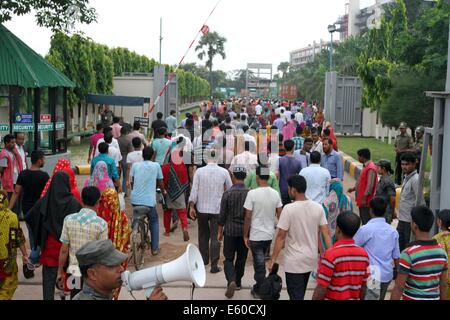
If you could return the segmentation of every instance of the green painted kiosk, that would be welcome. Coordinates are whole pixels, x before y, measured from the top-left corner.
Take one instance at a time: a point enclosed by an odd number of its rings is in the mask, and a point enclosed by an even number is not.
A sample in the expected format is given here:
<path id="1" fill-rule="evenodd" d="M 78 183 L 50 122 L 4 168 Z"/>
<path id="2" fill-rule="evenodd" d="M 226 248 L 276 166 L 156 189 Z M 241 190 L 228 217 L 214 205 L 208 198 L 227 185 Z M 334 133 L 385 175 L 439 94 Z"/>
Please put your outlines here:
<path id="1" fill-rule="evenodd" d="M 34 51 L 2 25 L 0 23 L 0 138 L 10 133 L 22 132 L 26 133 L 26 150 L 29 154 L 34 150 L 43 150 L 47 156 L 47 164 L 45 169 L 49 170 L 59 158 L 68 158 L 67 141 L 68 114 L 67 97 L 67 89 L 75 87 L 75 84 L 42 57 Z M 3 148 L 3 139 L 0 147 Z"/>

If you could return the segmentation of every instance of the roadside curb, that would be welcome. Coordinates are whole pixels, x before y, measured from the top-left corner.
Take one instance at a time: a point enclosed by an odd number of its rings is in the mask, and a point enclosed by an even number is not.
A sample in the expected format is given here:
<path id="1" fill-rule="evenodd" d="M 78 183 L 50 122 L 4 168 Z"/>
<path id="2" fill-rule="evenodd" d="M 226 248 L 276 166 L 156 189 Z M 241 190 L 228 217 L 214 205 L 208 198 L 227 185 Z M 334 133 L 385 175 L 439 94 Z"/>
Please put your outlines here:
<path id="1" fill-rule="evenodd" d="M 358 180 L 363 168 L 363 165 L 356 160 L 346 154 L 342 152 L 340 152 L 341 155 L 343 159 L 344 169 L 353 179 Z"/>

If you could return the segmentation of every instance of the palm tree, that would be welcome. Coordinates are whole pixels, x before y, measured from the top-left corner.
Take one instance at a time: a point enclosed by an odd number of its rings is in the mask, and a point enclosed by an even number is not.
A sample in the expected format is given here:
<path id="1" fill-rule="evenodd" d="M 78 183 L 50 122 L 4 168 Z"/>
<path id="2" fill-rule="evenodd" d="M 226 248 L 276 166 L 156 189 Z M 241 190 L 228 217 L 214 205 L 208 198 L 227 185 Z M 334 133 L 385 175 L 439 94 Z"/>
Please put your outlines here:
<path id="1" fill-rule="evenodd" d="M 290 63 L 288 62 L 281 62 L 283 63 L 279 63 L 281 64 L 279 65 L 277 70 L 282 73 L 282 79 L 285 79 L 287 75 L 288 71 L 290 67 Z"/>
<path id="2" fill-rule="evenodd" d="M 226 59 L 225 48 L 225 44 L 227 39 L 221 36 L 216 32 L 211 32 L 206 35 L 203 35 L 198 44 L 195 51 L 200 51 L 197 57 L 201 60 L 206 57 L 209 59 L 206 62 L 206 66 L 209 70 L 210 74 L 210 84 L 211 94 L 212 96 L 213 88 L 212 74 L 213 64 L 213 60 L 216 55 L 220 55 L 224 59 Z"/>

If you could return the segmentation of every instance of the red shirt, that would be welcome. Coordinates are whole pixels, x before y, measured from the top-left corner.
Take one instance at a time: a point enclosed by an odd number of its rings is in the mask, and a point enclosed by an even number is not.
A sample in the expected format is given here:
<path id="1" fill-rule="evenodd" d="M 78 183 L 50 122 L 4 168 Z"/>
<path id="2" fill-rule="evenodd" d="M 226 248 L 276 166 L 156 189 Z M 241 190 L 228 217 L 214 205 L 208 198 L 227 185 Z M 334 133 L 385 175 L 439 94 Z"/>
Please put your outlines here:
<path id="1" fill-rule="evenodd" d="M 46 266 L 49 267 L 58 267 L 59 265 L 59 255 L 62 244 L 62 243 L 57 240 L 51 235 L 49 234 L 46 241 L 44 249 L 41 254 L 40 261 L 41 264 Z"/>
<path id="2" fill-rule="evenodd" d="M 370 264 L 367 252 L 362 248 L 356 245 L 354 240 L 351 239 L 347 240 L 339 240 L 331 249 L 327 250 L 320 263 L 319 272 L 317 283 L 327 288 L 325 300 L 360 300 L 361 287 L 365 285 L 370 274 L 369 267 Z"/>
<path id="3" fill-rule="evenodd" d="M 90 140 L 91 142 L 91 146 L 93 147 L 93 151 L 92 156 L 94 155 L 96 150 L 97 144 L 100 139 L 104 138 L 104 134 L 102 133 L 95 133 L 95 134 L 91 136 Z"/>

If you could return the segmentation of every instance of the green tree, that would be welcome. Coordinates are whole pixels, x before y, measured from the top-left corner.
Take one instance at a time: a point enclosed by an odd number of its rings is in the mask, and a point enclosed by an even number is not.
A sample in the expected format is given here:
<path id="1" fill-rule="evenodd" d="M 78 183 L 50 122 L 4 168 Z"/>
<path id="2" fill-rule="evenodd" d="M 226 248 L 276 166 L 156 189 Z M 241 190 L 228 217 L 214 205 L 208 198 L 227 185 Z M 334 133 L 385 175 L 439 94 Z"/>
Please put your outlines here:
<path id="1" fill-rule="evenodd" d="M 203 35 L 198 44 L 195 50 L 196 52 L 199 51 L 198 56 L 199 59 L 202 60 L 206 57 L 207 58 L 206 65 L 210 73 L 210 77 L 211 93 L 212 95 L 213 85 L 212 73 L 213 65 L 213 60 L 218 54 L 224 59 L 226 59 L 225 46 L 227 39 L 221 36 L 216 32 L 211 32 L 206 35 Z"/>
<path id="2" fill-rule="evenodd" d="M 33 12 L 35 15 L 38 26 L 48 27 L 53 31 L 68 31 L 73 23 L 78 22 L 89 24 L 97 20 L 97 15 L 95 9 L 89 6 L 89 0 L 48 0 L 44 1 L 40 0 L 8 0 L 4 1 L 0 1 L 0 23 L 1 23 L 11 20 L 13 16 L 20 16 L 29 14 Z"/>
<path id="3" fill-rule="evenodd" d="M 285 79 L 287 75 L 288 71 L 290 67 L 290 63 L 288 62 L 283 62 L 278 66 L 277 70 L 282 73 L 282 79 Z"/>

